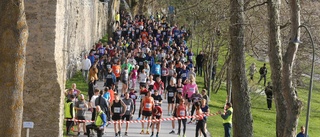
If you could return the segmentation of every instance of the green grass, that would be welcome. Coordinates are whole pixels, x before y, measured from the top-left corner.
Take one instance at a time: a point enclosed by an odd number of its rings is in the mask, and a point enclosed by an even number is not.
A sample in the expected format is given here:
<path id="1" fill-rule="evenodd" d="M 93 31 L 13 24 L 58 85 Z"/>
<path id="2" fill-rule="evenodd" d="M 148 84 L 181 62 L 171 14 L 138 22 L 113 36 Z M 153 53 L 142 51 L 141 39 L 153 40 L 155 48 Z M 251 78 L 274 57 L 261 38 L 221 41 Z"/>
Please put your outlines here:
<path id="1" fill-rule="evenodd" d="M 74 83 L 76 83 L 76 85 L 77 89 L 81 91 L 81 94 L 84 94 L 86 99 L 88 96 L 88 84 L 85 82 L 81 72 L 77 72 L 71 79 L 67 80 L 66 85 L 66 87 L 64 88 L 68 89 L 72 87 L 70 86 Z M 66 122 L 64 122 L 64 125 L 63 127 L 64 135 L 66 130 L 65 126 Z M 74 126 L 74 129 L 77 130 L 76 126 Z M 73 133 L 72 130 L 71 133 Z M 64 137 L 66 137 L 65 134 Z M 74 134 L 76 134 L 75 132 Z"/>
<path id="2" fill-rule="evenodd" d="M 250 93 L 251 101 L 251 106 L 252 106 L 251 110 L 253 118 L 253 128 L 254 136 L 261 137 L 269 137 L 276 136 L 276 112 L 274 102 L 274 100 L 272 106 L 272 110 L 267 110 L 266 97 L 262 95 L 255 93 Z M 314 91 L 313 89 L 312 100 L 311 113 L 309 127 L 309 136 L 315 136 L 319 135 L 320 119 L 320 101 L 316 99 L 320 98 L 320 94 L 318 90 L 320 86 L 315 80 Z M 223 109 L 224 104 L 227 96 L 225 84 L 223 84 L 220 89 L 216 94 L 211 93 L 210 98 L 210 112 L 215 113 Z M 212 136 L 219 137 L 224 136 L 224 130 L 222 124 L 222 117 L 218 116 L 212 116 L 208 118 L 208 125 L 207 127 Z M 307 87 L 303 88 L 298 88 L 298 94 L 299 98 L 303 103 L 303 108 L 300 117 L 298 127 L 305 124 L 307 105 L 308 91 Z M 246 67 L 248 68 L 252 62 L 256 62 L 257 71 L 262 66 L 264 62 L 258 61 L 254 58 L 250 56 L 246 56 Z M 259 80 L 259 73 L 257 72 L 254 77 L 255 82 L 250 82 L 249 85 L 250 87 L 262 89 L 263 87 L 261 81 L 260 85 L 257 85 L 257 81 Z M 203 77 L 197 76 L 197 80 L 198 86 L 202 89 L 204 84 Z M 271 73 L 269 63 L 267 63 L 268 73 L 267 77 L 267 81 L 271 81 L 270 76 Z M 220 56 L 218 66 L 222 66 L 224 60 Z M 305 83 L 309 82 L 309 78 L 304 78 Z M 299 133 L 299 127 L 298 131 Z"/>

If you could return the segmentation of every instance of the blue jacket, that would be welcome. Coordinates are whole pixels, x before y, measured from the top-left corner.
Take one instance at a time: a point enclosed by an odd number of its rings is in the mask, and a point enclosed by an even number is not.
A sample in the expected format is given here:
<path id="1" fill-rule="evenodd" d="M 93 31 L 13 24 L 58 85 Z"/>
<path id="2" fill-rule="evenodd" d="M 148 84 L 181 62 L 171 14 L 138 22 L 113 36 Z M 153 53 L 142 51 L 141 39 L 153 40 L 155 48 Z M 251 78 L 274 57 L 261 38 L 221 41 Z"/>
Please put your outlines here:
<path id="1" fill-rule="evenodd" d="M 154 57 L 152 56 L 147 55 L 145 58 L 148 62 L 149 66 L 152 67 L 154 63 Z"/>
<path id="2" fill-rule="evenodd" d="M 156 75 L 161 75 L 161 68 L 160 64 L 153 64 L 153 66 L 151 68 L 151 74 Z"/>

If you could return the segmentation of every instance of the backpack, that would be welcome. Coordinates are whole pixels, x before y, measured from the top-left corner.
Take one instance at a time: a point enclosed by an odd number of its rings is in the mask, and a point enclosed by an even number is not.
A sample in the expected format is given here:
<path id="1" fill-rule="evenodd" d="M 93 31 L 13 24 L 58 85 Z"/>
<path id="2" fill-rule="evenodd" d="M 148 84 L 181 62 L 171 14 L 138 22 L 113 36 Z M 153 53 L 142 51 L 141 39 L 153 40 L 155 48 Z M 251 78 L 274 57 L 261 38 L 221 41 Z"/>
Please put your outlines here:
<path id="1" fill-rule="evenodd" d="M 261 75 L 265 74 L 265 72 L 266 68 L 262 67 L 261 67 L 259 71 L 259 72 Z"/>

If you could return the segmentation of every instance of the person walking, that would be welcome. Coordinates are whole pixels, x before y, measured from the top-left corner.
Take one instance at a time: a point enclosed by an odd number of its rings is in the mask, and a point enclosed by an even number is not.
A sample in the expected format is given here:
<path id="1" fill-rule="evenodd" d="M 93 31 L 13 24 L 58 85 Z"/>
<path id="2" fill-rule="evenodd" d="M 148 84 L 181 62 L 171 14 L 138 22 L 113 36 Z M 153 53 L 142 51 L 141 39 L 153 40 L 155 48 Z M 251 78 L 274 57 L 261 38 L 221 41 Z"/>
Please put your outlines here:
<path id="1" fill-rule="evenodd" d="M 266 86 L 266 80 L 267 70 L 265 62 L 263 66 L 264 67 L 261 67 L 259 71 L 260 75 L 260 80 L 259 78 L 258 84 L 260 84 L 260 82 L 262 79 L 263 77 L 264 81 L 264 86 Z"/>
<path id="2" fill-rule="evenodd" d="M 126 106 L 125 114 L 122 116 L 122 120 L 130 121 L 132 118 L 134 111 L 134 104 L 133 99 L 131 99 L 128 92 L 126 92 L 124 96 L 126 97 L 123 99 L 122 100 L 123 102 Z M 126 123 L 125 136 L 128 136 L 127 131 L 128 133 L 129 124 L 130 123 Z"/>
<path id="3" fill-rule="evenodd" d="M 195 105 L 196 111 L 196 115 L 197 115 L 199 116 L 194 119 L 197 120 L 196 128 L 196 132 L 195 137 L 198 137 L 199 135 L 199 130 L 202 132 L 203 136 L 203 137 L 207 137 L 205 130 L 205 123 L 203 113 L 200 106 L 201 106 L 200 103 L 201 102 L 197 102 Z"/>
<path id="4" fill-rule="evenodd" d="M 83 76 L 86 82 L 87 80 L 88 82 L 88 73 L 91 66 L 91 62 L 90 59 L 88 59 L 87 55 L 85 55 L 83 60 L 82 61 L 82 70 Z"/>
<path id="5" fill-rule="evenodd" d="M 267 99 L 267 106 L 270 111 L 272 107 L 272 99 L 273 93 L 272 95 L 273 87 L 271 86 L 271 82 L 268 82 L 268 84 L 266 88 L 265 87 L 265 92 Z"/>
<path id="6" fill-rule="evenodd" d="M 104 128 L 106 124 L 106 114 L 101 110 L 100 106 L 96 106 L 97 114 L 94 119 L 95 119 L 95 122 L 90 124 L 86 126 L 87 136 L 90 137 L 90 129 L 93 129 L 97 131 L 97 135 L 98 137 L 102 137 L 102 135 Z"/>
<path id="7" fill-rule="evenodd" d="M 75 107 L 76 112 L 77 110 L 76 114 L 77 113 L 76 119 L 78 120 L 82 120 L 84 121 L 79 121 L 78 124 L 78 137 L 80 134 L 80 124 L 82 124 L 83 128 L 82 126 L 83 130 L 85 136 L 87 134 L 86 130 L 85 113 L 88 108 L 88 106 L 84 98 L 84 96 L 82 93 L 80 96 L 80 99 L 76 102 Z"/>
<path id="8" fill-rule="evenodd" d="M 223 120 L 223 124 L 225 133 L 225 137 L 231 137 L 231 132 L 232 122 L 232 118 L 233 112 L 232 103 L 226 103 L 225 112 L 225 113 L 218 112 L 220 113 Z"/>
<path id="9" fill-rule="evenodd" d="M 74 124 L 73 118 L 74 120 L 75 116 L 74 104 L 73 104 L 75 97 L 74 95 L 70 95 L 66 102 L 65 101 L 64 107 L 65 119 L 67 119 L 66 124 L 66 134 L 68 135 L 72 135 L 69 133 L 71 129 Z"/>
<path id="10" fill-rule="evenodd" d="M 258 71 L 257 70 L 255 64 L 256 63 L 252 63 L 250 66 L 248 71 L 249 71 L 250 80 L 253 81 L 254 73 Z"/>
<path id="11" fill-rule="evenodd" d="M 296 137 L 306 137 L 305 134 L 305 127 L 303 126 L 300 127 L 301 132 L 298 133 Z M 309 136 L 310 135 L 306 136 L 309 137 Z"/>

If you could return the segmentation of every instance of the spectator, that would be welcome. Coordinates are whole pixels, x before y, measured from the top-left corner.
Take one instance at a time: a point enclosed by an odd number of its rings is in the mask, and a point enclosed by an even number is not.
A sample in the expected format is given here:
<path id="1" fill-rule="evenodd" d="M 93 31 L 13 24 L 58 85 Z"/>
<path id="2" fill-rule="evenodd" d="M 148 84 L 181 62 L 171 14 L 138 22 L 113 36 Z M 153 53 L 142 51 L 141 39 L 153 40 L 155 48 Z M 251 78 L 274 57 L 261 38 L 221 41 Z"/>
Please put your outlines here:
<path id="1" fill-rule="evenodd" d="M 260 75 L 260 80 L 259 78 L 258 84 L 259 84 L 263 77 L 264 81 L 264 86 L 266 86 L 266 80 L 267 70 L 265 62 L 263 66 L 264 67 L 261 67 L 259 71 Z"/>
<path id="2" fill-rule="evenodd" d="M 298 133 L 296 137 L 305 137 L 305 127 L 303 126 L 300 127 L 301 132 Z M 310 135 L 306 136 L 309 137 L 309 136 Z"/>
<path id="3" fill-rule="evenodd" d="M 267 105 L 269 110 L 271 110 L 272 104 L 272 97 L 273 93 L 272 95 L 273 87 L 271 86 L 271 82 L 268 82 L 268 86 L 265 88 L 265 92 L 267 99 Z"/>
<path id="4" fill-rule="evenodd" d="M 85 55 L 83 60 L 82 61 L 82 70 L 83 76 L 86 82 L 87 80 L 88 82 L 88 73 L 91 66 L 91 62 L 90 59 L 88 59 L 87 55 Z"/>
<path id="5" fill-rule="evenodd" d="M 249 68 L 249 72 L 250 80 L 253 81 L 254 74 L 257 70 L 256 69 L 255 63 L 252 63 L 250 67 Z"/>
<path id="6" fill-rule="evenodd" d="M 75 98 L 74 95 L 70 95 L 70 98 L 68 98 L 64 105 L 64 109 L 65 109 L 64 111 L 65 115 L 65 119 L 67 119 L 66 124 L 66 134 L 68 135 L 72 135 L 69 133 L 73 125 L 74 121 L 71 121 L 74 119 L 75 115 L 74 105 L 73 102 Z"/>
<path id="7" fill-rule="evenodd" d="M 95 119 L 95 122 L 86 126 L 86 129 L 88 137 L 90 137 L 90 129 L 93 129 L 97 131 L 97 135 L 98 137 L 102 137 L 103 130 L 106 124 L 106 114 L 101 110 L 100 106 L 96 106 L 97 111 L 97 115 L 96 115 L 92 118 Z"/>
<path id="8" fill-rule="evenodd" d="M 226 103 L 225 112 L 225 113 L 218 112 L 220 113 L 223 120 L 223 124 L 225 133 L 225 137 L 231 137 L 231 133 L 232 121 L 233 110 L 232 105 L 231 103 Z"/>

